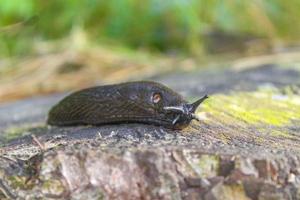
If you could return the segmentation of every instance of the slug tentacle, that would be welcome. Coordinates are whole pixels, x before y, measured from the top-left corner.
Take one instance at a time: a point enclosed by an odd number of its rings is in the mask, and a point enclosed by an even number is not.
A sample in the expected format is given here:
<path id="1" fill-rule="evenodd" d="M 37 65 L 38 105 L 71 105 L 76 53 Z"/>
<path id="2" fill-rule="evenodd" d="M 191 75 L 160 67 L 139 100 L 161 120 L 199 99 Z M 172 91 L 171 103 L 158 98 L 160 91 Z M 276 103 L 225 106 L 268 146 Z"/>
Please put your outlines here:
<path id="1" fill-rule="evenodd" d="M 198 119 L 194 113 L 197 108 L 207 97 L 206 96 L 191 104 L 185 101 L 182 96 L 172 90 L 161 84 L 152 82 L 139 81 L 141 82 L 133 82 L 95 87 L 86 89 L 73 93 L 66 97 L 51 109 L 48 116 L 47 123 L 51 125 L 61 126 L 72 125 L 82 125 L 86 124 L 93 125 L 97 125 L 115 123 L 128 123 L 132 122 L 137 123 L 145 123 L 159 125 L 171 128 L 180 129 L 186 127 L 192 119 Z"/>
<path id="2" fill-rule="evenodd" d="M 194 113 L 201 103 L 208 98 L 209 98 L 208 95 L 205 95 L 198 100 L 191 104 L 186 105 L 189 107 L 189 111 L 192 113 Z"/>

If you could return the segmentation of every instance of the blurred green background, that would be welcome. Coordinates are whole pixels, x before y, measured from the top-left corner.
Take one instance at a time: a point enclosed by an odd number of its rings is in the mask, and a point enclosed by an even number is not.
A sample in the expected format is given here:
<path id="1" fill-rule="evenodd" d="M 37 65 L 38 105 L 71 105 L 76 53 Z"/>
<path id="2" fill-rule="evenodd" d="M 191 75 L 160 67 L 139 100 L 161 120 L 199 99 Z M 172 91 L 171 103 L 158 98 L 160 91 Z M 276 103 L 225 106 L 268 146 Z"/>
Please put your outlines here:
<path id="1" fill-rule="evenodd" d="M 96 85 L 148 79 L 165 74 L 189 72 L 206 68 L 218 70 L 227 67 L 232 67 L 234 62 L 240 68 L 251 63 L 266 63 L 265 58 L 257 59 L 267 54 L 277 55 L 287 53 L 299 52 L 300 30 L 300 0 L 294 0 L 285 1 L 279 0 L 127 0 L 52 0 L 48 1 L 28 0 L 0 0 L 0 102 L 10 101 L 33 96 L 75 90 Z M 267 58 L 268 62 L 273 61 L 273 57 Z M 242 61 L 245 57 L 251 61 Z M 300 57 L 293 53 L 292 57 Z M 290 57 L 284 60 L 291 60 Z"/>
<path id="2" fill-rule="evenodd" d="M 241 43 L 248 45 L 247 41 L 254 41 L 258 39 L 268 46 L 296 44 L 300 38 L 300 0 L 294 0 L 285 1 L 279 0 L 255 0 L 251 1 L 243 0 L 136 0 L 54 0 L 48 1 L 28 0 L 24 1 L 18 0 L 0 0 L 0 57 L 21 56 L 35 54 L 34 43 L 41 41 L 57 40 L 68 36 L 76 29 L 81 29 L 87 34 L 90 41 L 94 44 L 102 43 L 111 45 L 115 44 L 124 46 L 133 49 L 145 49 L 153 52 L 190 55 L 197 56 L 209 53 L 215 53 L 227 51 L 221 44 L 230 45 L 236 44 L 241 48 Z"/>

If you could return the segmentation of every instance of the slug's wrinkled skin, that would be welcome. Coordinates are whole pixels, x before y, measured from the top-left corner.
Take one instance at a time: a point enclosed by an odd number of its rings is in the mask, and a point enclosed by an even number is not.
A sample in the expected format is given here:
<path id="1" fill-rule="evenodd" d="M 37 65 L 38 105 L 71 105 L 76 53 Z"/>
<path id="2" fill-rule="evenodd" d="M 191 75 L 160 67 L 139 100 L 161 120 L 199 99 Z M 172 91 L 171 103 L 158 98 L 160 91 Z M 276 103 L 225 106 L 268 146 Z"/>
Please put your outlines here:
<path id="1" fill-rule="evenodd" d="M 160 83 L 140 81 L 141 82 L 133 82 L 95 87 L 86 89 L 73 93 L 62 100 L 50 110 L 47 123 L 51 125 L 61 126 L 76 125 L 96 125 L 116 123 L 129 123 L 131 122 L 153 124 L 175 129 L 181 129 L 185 127 L 190 123 L 192 119 L 197 119 L 194 113 L 196 109 L 207 96 L 205 96 L 194 103 L 190 104 L 184 100 L 182 96 Z"/>

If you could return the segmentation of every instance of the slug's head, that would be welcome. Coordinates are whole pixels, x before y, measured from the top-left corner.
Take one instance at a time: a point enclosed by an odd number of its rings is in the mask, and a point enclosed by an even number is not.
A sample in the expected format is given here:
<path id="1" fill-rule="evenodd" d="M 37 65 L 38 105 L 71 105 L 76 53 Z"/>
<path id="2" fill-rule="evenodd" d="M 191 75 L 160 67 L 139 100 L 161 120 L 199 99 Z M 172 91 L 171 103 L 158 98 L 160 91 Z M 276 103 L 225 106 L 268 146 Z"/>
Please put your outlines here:
<path id="1" fill-rule="evenodd" d="M 186 127 L 193 119 L 199 120 L 195 114 L 195 112 L 198 107 L 208 96 L 206 95 L 201 98 L 193 103 L 189 103 L 183 99 L 181 95 L 175 92 L 167 87 L 160 84 L 154 83 L 152 84 L 148 82 L 146 85 L 139 85 L 139 97 L 136 96 L 136 98 L 142 98 L 144 105 L 140 104 L 143 108 L 147 110 L 147 113 L 151 113 L 152 117 L 152 121 L 157 120 L 157 124 L 165 126 L 174 129 L 182 129 Z"/>
<path id="2" fill-rule="evenodd" d="M 168 113 L 174 116 L 172 123 L 173 127 L 176 128 L 181 129 L 185 127 L 194 119 L 198 121 L 200 121 L 198 117 L 196 116 L 195 112 L 198 107 L 204 100 L 208 98 L 208 96 L 206 95 L 201 98 L 193 103 L 182 103 L 181 105 L 169 106 L 164 106 L 163 109 Z"/>

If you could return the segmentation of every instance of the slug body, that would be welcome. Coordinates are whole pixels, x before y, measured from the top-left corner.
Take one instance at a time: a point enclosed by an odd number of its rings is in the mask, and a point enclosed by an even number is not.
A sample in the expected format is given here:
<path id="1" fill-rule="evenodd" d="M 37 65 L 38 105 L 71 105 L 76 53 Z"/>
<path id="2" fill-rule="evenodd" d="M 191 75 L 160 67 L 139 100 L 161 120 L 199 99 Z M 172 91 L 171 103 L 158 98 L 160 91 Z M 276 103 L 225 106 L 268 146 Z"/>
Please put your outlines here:
<path id="1" fill-rule="evenodd" d="M 185 127 L 190 123 L 192 119 L 197 119 L 194 113 L 196 109 L 207 97 L 206 95 L 194 103 L 190 104 L 184 100 L 182 96 L 160 83 L 140 81 L 141 82 L 131 82 L 119 84 L 102 86 L 85 89 L 71 94 L 62 100 L 50 110 L 48 117 L 47 123 L 51 125 L 61 126 L 76 125 L 96 125 L 116 123 L 129 123 L 131 122 L 153 124 L 175 129 L 181 129 Z"/>

